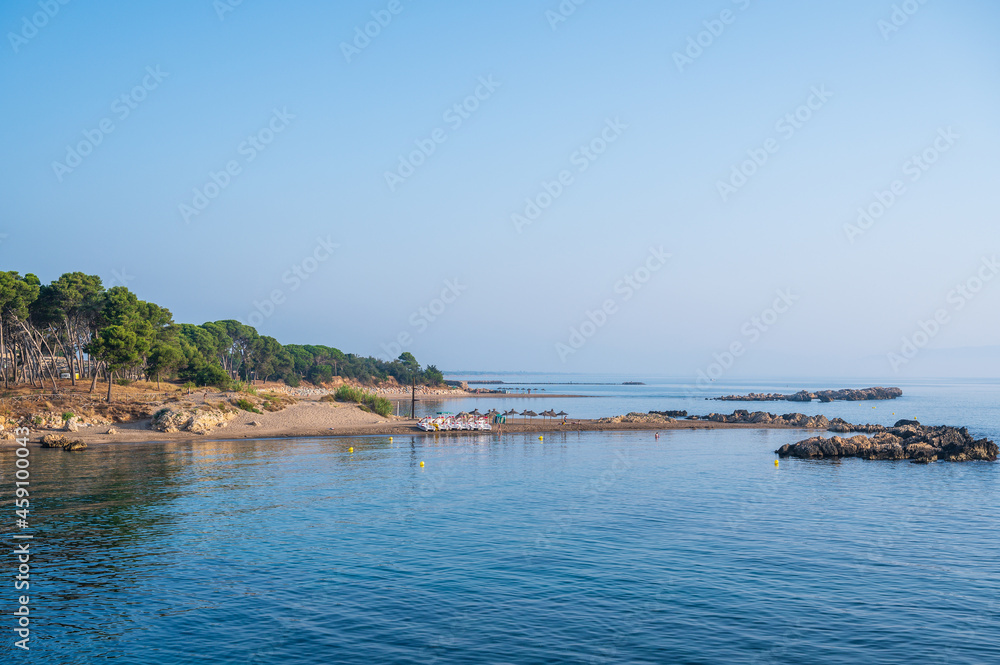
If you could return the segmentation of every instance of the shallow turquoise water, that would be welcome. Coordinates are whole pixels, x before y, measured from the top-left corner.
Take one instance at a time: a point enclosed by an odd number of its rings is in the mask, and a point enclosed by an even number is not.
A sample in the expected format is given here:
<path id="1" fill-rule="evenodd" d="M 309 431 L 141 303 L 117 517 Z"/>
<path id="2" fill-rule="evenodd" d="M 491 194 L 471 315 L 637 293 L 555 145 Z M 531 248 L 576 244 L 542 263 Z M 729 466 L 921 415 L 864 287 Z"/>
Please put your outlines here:
<path id="1" fill-rule="evenodd" d="M 804 437 L 801 431 L 733 430 L 620 433 L 497 436 L 364 438 L 209 442 L 94 448 L 81 455 L 33 448 L 35 552 L 32 590 L 35 624 L 30 655 L 12 653 L 10 632 L 2 645 L 4 662 L 114 663 L 1000 663 L 1000 550 L 998 524 L 1000 465 L 985 463 L 916 465 L 892 462 L 783 460 L 775 470 L 773 449 Z M 12 455 L 0 452 L 3 483 L 9 483 Z M 9 588 L 2 595 L 5 609 L 14 595 Z"/>

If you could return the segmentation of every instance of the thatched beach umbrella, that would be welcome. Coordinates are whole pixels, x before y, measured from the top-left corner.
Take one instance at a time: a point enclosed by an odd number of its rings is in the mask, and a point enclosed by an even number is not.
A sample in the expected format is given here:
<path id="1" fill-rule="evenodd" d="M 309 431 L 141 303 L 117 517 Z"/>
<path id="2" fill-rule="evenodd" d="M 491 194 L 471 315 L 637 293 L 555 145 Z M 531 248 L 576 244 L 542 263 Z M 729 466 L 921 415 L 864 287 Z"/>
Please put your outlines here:
<path id="1" fill-rule="evenodd" d="M 479 416 L 482 415 L 478 410 L 478 408 L 477 408 L 470 412 L 469 411 L 469 415 L 475 416 Z"/>
<path id="2" fill-rule="evenodd" d="M 564 411 L 560 411 L 559 413 L 555 414 L 557 418 L 558 417 L 563 417 L 565 421 L 565 418 L 568 414 Z"/>
<path id="3" fill-rule="evenodd" d="M 533 411 L 529 410 L 527 410 L 520 415 L 524 416 L 528 416 L 529 417 L 529 421 L 530 423 L 530 418 L 536 417 L 539 415 Z"/>
<path id="4" fill-rule="evenodd" d="M 511 415 L 519 415 L 519 411 L 518 413 L 516 409 L 511 409 L 507 411 L 502 414 L 506 416 Z"/>

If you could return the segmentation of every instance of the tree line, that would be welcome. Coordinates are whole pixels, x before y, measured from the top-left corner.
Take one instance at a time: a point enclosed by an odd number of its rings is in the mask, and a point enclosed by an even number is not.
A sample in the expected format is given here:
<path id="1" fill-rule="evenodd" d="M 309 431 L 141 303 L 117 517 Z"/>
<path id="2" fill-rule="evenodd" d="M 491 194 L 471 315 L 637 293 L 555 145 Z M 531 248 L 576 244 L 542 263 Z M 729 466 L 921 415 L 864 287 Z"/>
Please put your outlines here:
<path id="1" fill-rule="evenodd" d="M 422 369 L 412 354 L 406 352 L 391 362 L 344 353 L 336 348 L 320 345 L 281 345 L 275 338 L 259 334 L 254 328 L 231 319 L 195 325 L 175 322 L 169 309 L 141 300 L 125 286 L 103 287 L 100 277 L 79 272 L 66 273 L 46 286 L 34 275 L 0 271 L 0 370 L 4 387 L 26 384 L 59 392 L 58 378 L 65 370 L 75 387 L 78 380 L 89 380 L 92 393 L 100 378 L 107 382 L 107 399 L 110 403 L 114 381 L 175 379 L 198 386 L 230 387 L 234 381 L 252 382 L 280 379 L 295 387 L 303 380 L 318 384 L 339 376 L 366 382 L 395 378 L 398 382 L 437 385 L 444 381 L 442 373 L 433 365 Z"/>

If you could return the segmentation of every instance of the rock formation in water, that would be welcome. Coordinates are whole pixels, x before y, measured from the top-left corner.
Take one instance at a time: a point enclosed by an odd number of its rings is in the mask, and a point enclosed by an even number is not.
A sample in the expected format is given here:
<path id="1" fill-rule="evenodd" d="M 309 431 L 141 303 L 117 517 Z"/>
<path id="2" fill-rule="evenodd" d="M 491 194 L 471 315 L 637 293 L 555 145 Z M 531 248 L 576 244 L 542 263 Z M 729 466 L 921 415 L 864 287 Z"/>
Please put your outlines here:
<path id="1" fill-rule="evenodd" d="M 840 401 L 857 401 L 894 399 L 902 395 L 902 389 L 895 387 L 871 387 L 862 389 L 825 390 L 815 392 L 801 391 L 788 395 L 776 393 L 751 393 L 747 395 L 733 395 L 711 398 L 716 401 L 780 401 L 809 402 L 815 400 L 823 402 Z"/>
<path id="2" fill-rule="evenodd" d="M 852 457 L 875 460 L 912 460 L 916 462 L 951 461 L 996 461 L 999 447 L 987 438 L 974 439 L 965 428 L 943 426 L 933 427 L 898 423 L 893 428 L 884 428 L 872 437 L 861 435 L 845 438 L 837 436 L 826 438 L 817 436 L 792 444 L 787 444 L 775 451 L 781 457 L 795 457 L 809 459 Z"/>
<path id="3" fill-rule="evenodd" d="M 730 414 L 722 414 L 712 413 L 705 416 L 694 417 L 690 419 L 707 420 L 722 423 L 749 424 L 757 424 L 822 429 L 826 429 L 830 426 L 830 422 L 824 415 L 810 416 L 799 413 L 793 413 L 778 415 L 760 411 L 752 412 L 745 410 L 737 410 Z"/>
<path id="4" fill-rule="evenodd" d="M 599 418 L 596 422 L 600 424 L 640 423 L 650 423 L 654 424 L 661 423 L 670 423 L 675 422 L 675 418 L 660 414 L 660 412 L 650 411 L 649 413 L 633 412 L 623 415 Z"/>
<path id="5" fill-rule="evenodd" d="M 64 436 L 51 434 L 42 437 L 41 442 L 42 447 L 51 448 L 61 448 L 68 451 L 77 451 L 84 450 L 88 447 L 84 442 L 78 439 L 70 440 Z"/>

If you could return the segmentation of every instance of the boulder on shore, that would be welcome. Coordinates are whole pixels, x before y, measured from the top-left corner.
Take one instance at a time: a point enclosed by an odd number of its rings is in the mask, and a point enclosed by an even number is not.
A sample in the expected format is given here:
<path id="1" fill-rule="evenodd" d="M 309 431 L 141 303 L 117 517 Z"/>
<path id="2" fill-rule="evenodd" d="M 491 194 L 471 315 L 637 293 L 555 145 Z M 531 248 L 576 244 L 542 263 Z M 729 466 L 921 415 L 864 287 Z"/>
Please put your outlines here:
<path id="1" fill-rule="evenodd" d="M 42 437 L 41 442 L 42 447 L 51 448 L 61 448 L 68 451 L 75 451 L 84 450 L 88 447 L 84 442 L 78 439 L 70 440 L 62 435 L 49 434 Z"/>
<path id="2" fill-rule="evenodd" d="M 224 427 L 237 415 L 232 411 L 223 411 L 206 408 L 192 411 L 186 410 L 175 411 L 165 407 L 153 415 L 150 428 L 162 432 L 189 432 L 197 434 L 205 434 L 218 428 Z"/>
<path id="3" fill-rule="evenodd" d="M 41 441 L 42 447 L 53 448 L 59 447 L 60 448 L 66 444 L 67 440 L 65 436 L 61 435 L 50 434 L 42 437 Z"/>

